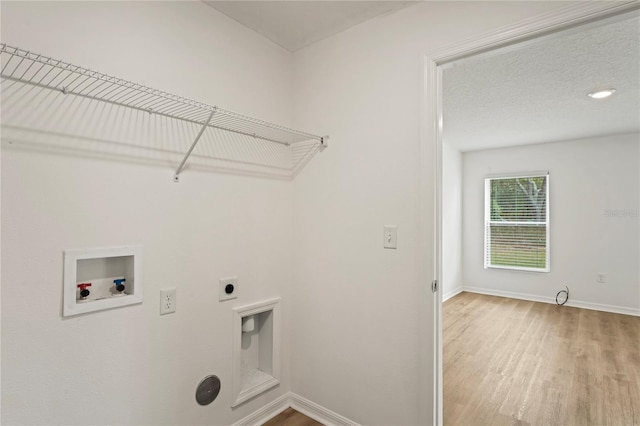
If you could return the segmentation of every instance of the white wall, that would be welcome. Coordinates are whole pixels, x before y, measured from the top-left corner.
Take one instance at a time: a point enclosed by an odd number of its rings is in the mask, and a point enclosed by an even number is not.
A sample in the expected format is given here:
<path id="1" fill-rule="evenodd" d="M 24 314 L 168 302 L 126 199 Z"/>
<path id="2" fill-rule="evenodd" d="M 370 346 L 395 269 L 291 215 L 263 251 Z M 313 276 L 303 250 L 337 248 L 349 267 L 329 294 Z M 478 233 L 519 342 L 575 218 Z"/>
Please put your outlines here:
<path id="1" fill-rule="evenodd" d="M 616 308 L 640 314 L 640 277 L 638 271 L 640 219 L 638 215 L 640 186 L 639 181 L 640 165 L 639 156 L 640 136 L 636 134 L 625 135 L 463 153 L 463 244 L 464 248 L 463 265 L 464 286 L 476 291 L 532 296 L 539 299 L 551 300 L 566 284 L 570 289 L 570 303 L 599 308 Z M 550 172 L 550 227 L 551 273 L 542 273 L 489 269 L 483 267 L 484 178 L 490 174 L 513 173 L 546 170 Z M 596 282 L 598 273 L 604 273 L 606 282 L 602 284 Z"/>
<path id="2" fill-rule="evenodd" d="M 432 295 L 428 289 L 433 273 L 431 258 L 421 250 L 421 223 L 432 224 L 434 204 L 428 203 L 421 218 L 420 193 L 421 174 L 427 174 L 427 188 L 433 188 L 432 170 L 420 170 L 420 113 L 424 76 L 424 53 L 565 5 L 555 2 L 425 2 L 363 24 L 297 52 L 294 56 L 294 94 L 296 126 L 329 133 L 331 146 L 307 166 L 294 183 L 295 274 L 294 288 L 296 303 L 293 314 L 292 386 L 297 393 L 362 424 L 427 424 L 431 422 L 433 378 L 432 371 Z M 381 231 L 385 224 L 398 226 L 398 250 L 384 250 Z M 429 245 L 434 235 L 427 229 L 428 239 L 422 243 Z M 426 147 L 429 157 L 434 158 L 433 147 Z"/>
<path id="3" fill-rule="evenodd" d="M 443 144 L 442 157 L 442 263 L 442 291 L 444 300 L 462 291 L 463 284 L 462 273 L 462 259 L 463 255 L 462 234 L 462 153 L 455 148 L 447 144 Z"/>
<path id="4" fill-rule="evenodd" d="M 290 390 L 289 335 L 285 327 L 282 385 L 232 411 L 231 407 L 232 307 L 274 296 L 282 296 L 285 326 L 290 323 L 292 183 L 185 170 L 181 184 L 171 182 L 176 162 L 161 167 L 31 151 L 3 142 L 2 161 L 2 424 L 186 424 L 229 425 Z M 291 120 L 291 54 L 199 2 L 68 2 L 58 3 L 2 2 L 2 41 L 192 98 L 285 124 Z M 141 243 L 144 247 L 144 304 L 61 319 L 63 249 L 111 246 Z M 207 374 L 217 374 L 223 382 L 219 399 L 206 407 L 197 406 L 194 395 L 197 384 Z M 240 291 L 238 300 L 218 303 L 218 278 L 239 275 Z M 177 287 L 177 313 L 159 317 L 159 288 Z"/>

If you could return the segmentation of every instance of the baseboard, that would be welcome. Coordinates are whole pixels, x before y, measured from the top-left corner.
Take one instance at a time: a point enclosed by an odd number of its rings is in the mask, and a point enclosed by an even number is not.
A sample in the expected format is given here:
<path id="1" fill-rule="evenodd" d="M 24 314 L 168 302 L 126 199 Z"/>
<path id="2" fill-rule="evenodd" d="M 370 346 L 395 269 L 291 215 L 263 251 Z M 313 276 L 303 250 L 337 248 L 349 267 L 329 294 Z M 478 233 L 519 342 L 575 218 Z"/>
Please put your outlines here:
<path id="1" fill-rule="evenodd" d="M 453 297 L 459 294 L 464 291 L 463 287 L 459 287 L 452 290 L 450 290 L 445 293 L 443 293 L 443 296 L 442 301 L 444 302 Z"/>
<path id="2" fill-rule="evenodd" d="M 231 426 L 260 426 L 290 407 L 315 420 L 322 423 L 326 426 L 360 426 L 359 424 L 348 419 L 297 394 L 289 392 L 269 403 L 242 419 Z"/>
<path id="3" fill-rule="evenodd" d="M 556 304 L 555 298 L 521 293 L 497 290 L 476 287 L 464 286 L 463 291 L 468 292 L 495 296 L 512 298 L 516 299 L 539 302 L 545 303 Z M 636 316 L 640 316 L 640 309 L 603 304 L 580 301 L 570 299 L 565 306 L 615 313 Z"/>
<path id="4" fill-rule="evenodd" d="M 634 316 L 640 316 L 640 309 L 636 309 L 632 308 L 615 306 L 614 305 L 598 304 L 589 302 L 579 301 L 573 301 L 569 300 L 565 305 L 574 307 L 601 311 L 622 314 Z M 555 303 L 555 300 L 552 302 Z"/>
<path id="5" fill-rule="evenodd" d="M 294 393 L 290 393 L 290 403 L 292 408 L 309 417 L 327 426 L 360 426 L 359 424 L 344 417 L 303 397 Z"/>
<path id="6" fill-rule="evenodd" d="M 286 393 L 247 416 L 233 424 L 232 426 L 260 426 L 285 410 L 290 407 L 290 393 Z"/>

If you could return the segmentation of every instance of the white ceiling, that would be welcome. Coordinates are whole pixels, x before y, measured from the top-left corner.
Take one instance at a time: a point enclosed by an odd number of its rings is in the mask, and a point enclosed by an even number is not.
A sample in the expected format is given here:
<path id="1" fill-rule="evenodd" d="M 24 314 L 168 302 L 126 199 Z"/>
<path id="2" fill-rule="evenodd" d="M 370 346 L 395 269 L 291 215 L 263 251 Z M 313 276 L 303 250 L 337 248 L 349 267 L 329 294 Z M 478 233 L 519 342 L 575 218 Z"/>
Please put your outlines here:
<path id="1" fill-rule="evenodd" d="M 640 131 L 640 19 L 636 18 L 572 31 L 520 46 L 462 61 L 444 71 L 443 109 L 444 142 L 464 151 L 610 135 Z M 208 5 L 293 52 L 370 19 L 415 4 L 420 1 L 203 1 Z M 618 91 L 610 98 L 598 101 L 587 97 L 588 92 L 599 87 L 614 87 Z"/>
<path id="2" fill-rule="evenodd" d="M 417 3 L 417 1 L 203 1 L 208 5 L 269 39 L 288 50 L 294 52 L 313 43 L 383 14 L 389 13 Z"/>
<path id="3" fill-rule="evenodd" d="M 640 131 L 640 23 L 638 17 L 549 38 L 498 54 L 465 61 L 444 71 L 443 106 L 443 142 L 464 151 L 610 135 Z M 612 97 L 602 100 L 593 100 L 587 96 L 588 91 L 600 87 L 613 87 L 618 90 Z"/>

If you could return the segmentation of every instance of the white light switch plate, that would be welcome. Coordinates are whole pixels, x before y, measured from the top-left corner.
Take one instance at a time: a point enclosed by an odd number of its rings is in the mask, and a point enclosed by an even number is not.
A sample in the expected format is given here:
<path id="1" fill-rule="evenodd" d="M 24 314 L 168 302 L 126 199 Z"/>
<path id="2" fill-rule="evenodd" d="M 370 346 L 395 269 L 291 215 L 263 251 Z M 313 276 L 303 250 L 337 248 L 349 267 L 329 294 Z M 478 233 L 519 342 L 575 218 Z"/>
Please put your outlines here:
<path id="1" fill-rule="evenodd" d="M 384 225 L 384 248 L 389 249 L 397 249 L 397 226 L 393 225 Z"/>

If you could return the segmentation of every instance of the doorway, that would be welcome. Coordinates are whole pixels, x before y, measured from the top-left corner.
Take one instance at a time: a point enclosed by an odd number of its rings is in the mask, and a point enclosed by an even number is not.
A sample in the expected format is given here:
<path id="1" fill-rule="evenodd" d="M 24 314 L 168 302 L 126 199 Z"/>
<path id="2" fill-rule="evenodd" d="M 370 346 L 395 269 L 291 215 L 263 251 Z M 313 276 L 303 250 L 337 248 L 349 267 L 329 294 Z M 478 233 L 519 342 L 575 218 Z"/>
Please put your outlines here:
<path id="1" fill-rule="evenodd" d="M 443 350 L 442 319 L 443 285 L 446 278 L 443 274 L 443 264 L 445 260 L 443 249 L 443 152 L 445 148 L 443 144 L 443 100 L 443 76 L 445 71 L 456 65 L 481 58 L 487 58 L 535 44 L 541 40 L 556 38 L 560 32 L 580 32 L 585 25 L 600 26 L 625 19 L 631 14 L 637 16 L 638 5 L 630 3 L 611 5 L 602 4 L 592 5 L 580 5 L 555 16 L 546 18 L 504 31 L 432 54 L 426 57 L 426 95 L 425 112 L 429 120 L 425 125 L 425 138 L 436 146 L 437 205 L 436 260 L 437 279 L 440 284 L 440 290 L 436 296 L 434 309 L 436 326 L 435 353 L 436 365 L 434 369 L 436 380 L 435 424 L 443 424 L 443 377 L 442 362 Z"/>

